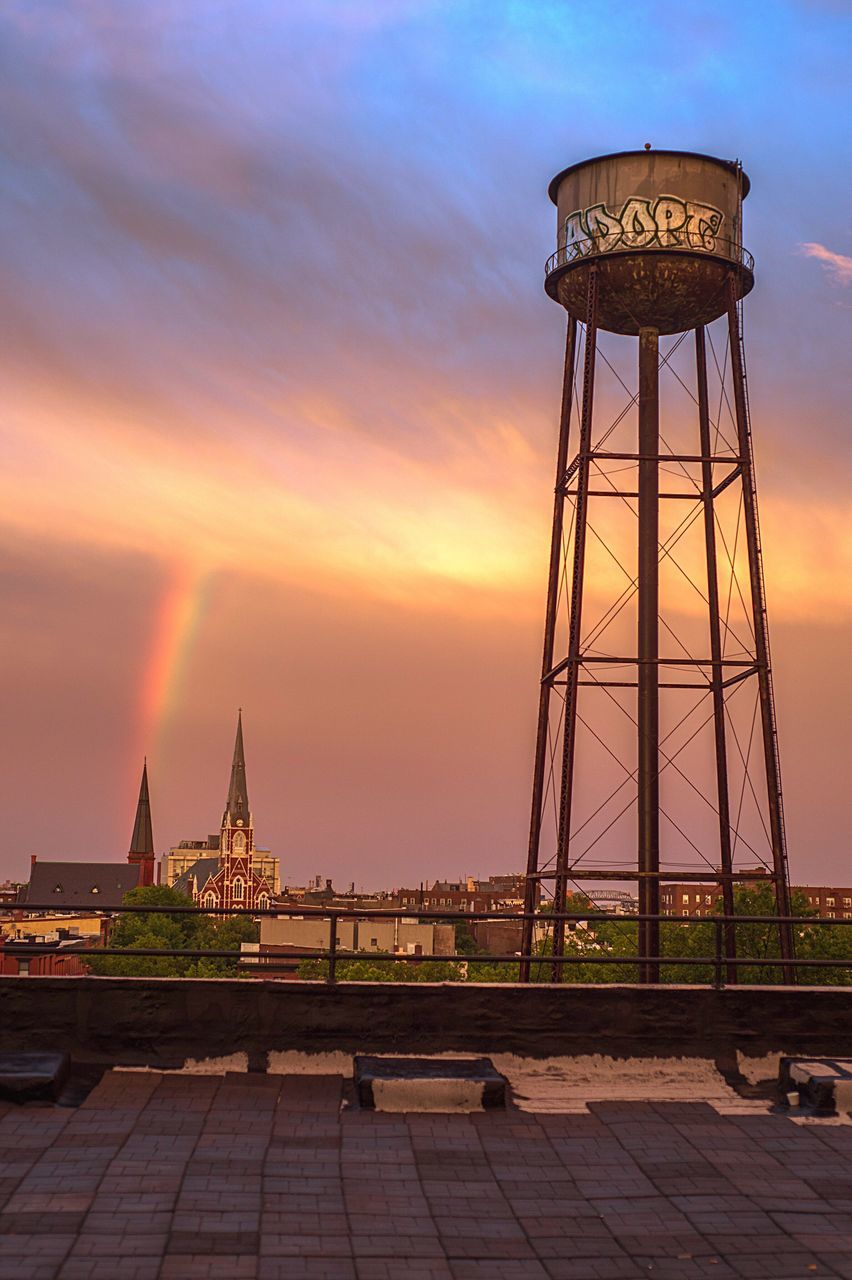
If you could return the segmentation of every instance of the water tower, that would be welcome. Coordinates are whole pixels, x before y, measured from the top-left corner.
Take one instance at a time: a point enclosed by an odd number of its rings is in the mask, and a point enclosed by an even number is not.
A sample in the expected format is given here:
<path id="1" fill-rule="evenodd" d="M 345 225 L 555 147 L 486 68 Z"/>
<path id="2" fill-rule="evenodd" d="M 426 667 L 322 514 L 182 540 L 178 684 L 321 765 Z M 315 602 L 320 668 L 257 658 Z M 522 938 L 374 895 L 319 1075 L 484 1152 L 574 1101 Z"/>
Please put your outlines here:
<path id="1" fill-rule="evenodd" d="M 742 245 L 742 203 L 750 184 L 738 161 L 647 148 L 583 161 L 558 173 L 548 189 L 557 210 L 557 249 L 545 266 L 545 289 L 568 313 L 567 335 L 527 872 L 526 912 L 552 888 L 552 910 L 564 913 L 568 891 L 596 880 L 636 881 L 640 915 L 659 916 L 666 883 L 721 885 L 726 914 L 732 913 L 734 884 L 762 879 L 771 884 L 778 915 L 789 915 L 787 855 L 742 333 L 742 300 L 753 287 L 753 261 Z M 631 357 L 635 391 L 618 375 L 628 401 L 613 418 L 604 420 L 596 401 L 596 372 L 616 371 L 598 341 L 601 332 L 639 339 Z M 613 844 L 614 819 L 597 840 L 609 857 L 592 861 L 580 832 L 611 803 L 605 794 L 589 819 L 577 817 L 578 802 L 606 771 L 609 762 L 600 745 L 617 764 L 619 843 Z M 605 571 L 590 580 L 590 535 L 625 572 L 626 587 L 590 628 L 584 607 L 593 596 L 598 609 Z M 678 697 L 709 707 L 701 722 L 710 738 L 704 756 L 696 748 L 698 731 L 676 752 L 670 725 L 678 725 Z M 648 919 L 639 925 L 640 976 L 646 983 L 659 980 L 659 923 Z M 688 602 L 674 590 L 674 622 L 668 621 L 661 595 L 661 569 L 670 578 L 676 568 L 695 591 Z M 674 374 L 687 395 L 669 420 L 660 396 L 660 369 Z M 629 749 L 604 742 L 602 703 L 629 733 Z M 737 735 L 732 707 L 746 704 L 745 688 L 753 690 L 752 734 Z M 612 504 L 630 524 L 616 551 L 606 540 Z M 685 780 L 692 789 L 675 815 L 660 789 Z M 679 560 L 686 525 L 700 539 L 700 562 Z M 757 814 L 767 841 L 763 853 L 745 825 L 746 802 Z M 688 373 L 676 372 L 673 353 L 692 332 L 690 361 Z M 734 501 L 737 532 L 724 536 L 720 507 Z M 703 845 L 687 831 L 690 799 L 701 816 Z M 617 644 L 606 644 L 615 617 L 623 625 L 626 606 L 633 613 Z M 565 923 L 553 924 L 553 955 L 565 954 Z M 779 928 L 782 960 L 792 958 L 792 930 Z M 728 961 L 735 958 L 735 931 L 727 927 L 723 944 Z M 596 749 L 600 763 L 582 774 L 584 749 Z M 527 920 L 523 952 L 531 952 L 534 924 Z M 738 629 L 730 618 L 734 603 L 746 619 Z M 693 631 L 690 644 L 679 634 L 684 617 Z M 680 335 L 663 352 L 660 336 Z M 706 913 L 710 896 L 689 912 Z M 530 964 L 523 962 L 520 977 L 530 979 Z"/>

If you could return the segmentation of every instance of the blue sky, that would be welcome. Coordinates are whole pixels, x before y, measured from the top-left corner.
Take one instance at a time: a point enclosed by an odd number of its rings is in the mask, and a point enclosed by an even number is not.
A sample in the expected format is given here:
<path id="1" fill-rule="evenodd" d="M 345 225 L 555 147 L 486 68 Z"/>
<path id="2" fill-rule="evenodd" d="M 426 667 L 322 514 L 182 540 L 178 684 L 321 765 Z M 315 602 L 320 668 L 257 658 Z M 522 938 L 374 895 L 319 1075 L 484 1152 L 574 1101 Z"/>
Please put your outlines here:
<path id="1" fill-rule="evenodd" d="M 820 837 L 840 860 L 846 820 L 833 786 L 843 735 L 825 727 L 850 601 L 848 362 L 852 259 L 849 55 L 852 15 L 847 4 L 673 4 L 335 3 L 19 0 L 0 14 L 0 135 L 4 156 L 0 210 L 7 465 L 0 514 L 11 559 L 2 634 L 21 731 L 7 768 L 26 804 L 0 855 L 0 872 L 19 873 L 25 853 L 122 853 L 140 753 L 149 749 L 161 845 L 217 820 L 235 705 L 248 707 L 266 841 L 289 851 L 295 871 L 381 878 L 385 845 L 404 838 L 411 875 L 517 866 L 523 840 L 563 319 L 541 291 L 541 270 L 556 234 L 545 185 L 555 171 L 584 156 L 652 144 L 741 158 L 752 180 L 744 238 L 757 259 L 757 286 L 747 305 L 749 367 L 779 668 L 798 683 L 815 633 L 826 645 L 809 705 L 781 694 L 782 734 L 789 740 L 791 825 L 809 830 L 808 797 L 820 786 Z M 358 696 L 330 763 L 303 692 L 317 635 L 358 635 Z M 150 675 L 174 593 L 214 602 L 193 629 L 193 659 L 154 690 Z M 378 661 L 390 634 L 416 652 L 422 695 L 390 698 Z M 109 780 L 98 830 L 83 830 L 86 768 Z M 469 671 L 481 664 L 508 691 L 502 708 Z M 109 657 L 93 652 L 88 621 L 95 612 Z M 338 814 L 324 811 L 330 774 L 342 790 Z M 423 813 L 423 771 L 442 800 Z M 334 691 L 323 689 L 320 719 L 335 719 Z M 369 787 L 383 787 L 393 799 L 378 816 Z M 439 684 L 443 720 L 434 724 L 428 690 Z M 424 745 L 402 760 L 400 736 Z"/>

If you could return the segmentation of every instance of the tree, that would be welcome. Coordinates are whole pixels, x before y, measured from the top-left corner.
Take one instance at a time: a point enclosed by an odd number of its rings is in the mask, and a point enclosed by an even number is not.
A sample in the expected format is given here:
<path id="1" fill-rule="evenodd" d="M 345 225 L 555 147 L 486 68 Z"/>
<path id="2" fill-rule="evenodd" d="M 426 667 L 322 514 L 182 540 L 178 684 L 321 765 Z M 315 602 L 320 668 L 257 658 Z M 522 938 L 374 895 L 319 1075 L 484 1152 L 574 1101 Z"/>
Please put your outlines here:
<path id="1" fill-rule="evenodd" d="M 632 983 L 639 980 L 638 965 L 629 958 L 638 955 L 638 924 L 635 919 L 612 915 L 584 926 L 566 924 L 565 953 L 573 962 L 560 966 L 560 983 Z M 377 962 L 368 956 L 337 961 L 337 978 L 342 981 L 465 981 L 481 983 L 508 983 L 518 981 L 518 961 L 463 961 L 450 965 L 426 960 L 412 965 L 401 961 Z M 662 920 L 660 926 L 660 959 L 701 961 L 701 963 L 662 963 L 659 970 L 663 984 L 709 984 L 716 976 L 716 949 L 717 925 L 713 919 L 724 913 L 720 894 L 707 915 L 684 922 Z M 795 927 L 795 956 L 807 960 L 845 960 L 849 967 L 815 965 L 798 971 L 798 981 L 804 985 L 852 985 L 852 925 L 802 925 Z M 783 980 L 780 966 L 765 962 L 780 959 L 779 927 L 771 922 L 743 923 L 735 926 L 737 958 L 752 962 L 737 967 L 738 981 L 743 984 L 777 984 Z M 734 915 L 773 917 L 776 913 L 772 887 L 766 884 L 734 887 Z M 535 948 L 530 974 L 534 983 L 551 981 L 552 929 L 547 927 L 552 908 L 549 904 L 540 911 L 540 924 L 548 930 Z M 456 924 L 456 951 L 462 956 L 476 953 L 467 921 Z M 301 964 L 300 977 L 327 978 L 327 961 L 318 958 Z M 804 893 L 792 891 L 791 908 L 793 916 L 815 916 Z M 573 894 L 566 904 L 568 914 L 595 910 L 587 896 Z M 621 962 L 609 957 L 626 957 Z"/>
<path id="2" fill-rule="evenodd" d="M 128 906 L 162 906 L 190 908 L 180 913 L 133 912 L 121 915 L 114 923 L 109 943 L 109 947 L 129 950 L 144 949 L 187 951 L 200 950 L 239 950 L 241 942 L 258 941 L 258 926 L 248 917 L 235 917 L 218 920 L 194 909 L 190 898 L 166 886 L 142 886 L 129 891 L 121 901 Z M 188 956 L 128 956 L 91 957 L 89 962 L 94 973 L 113 976 L 202 977 L 235 975 L 237 967 L 237 958 L 212 957 L 199 959 Z"/>
<path id="3" fill-rule="evenodd" d="M 425 982 L 461 981 L 465 978 L 461 965 L 449 962 L 432 961 L 425 959 L 413 962 L 399 961 L 378 961 L 374 958 L 377 953 L 362 953 L 364 958 L 350 959 L 336 959 L 335 976 L 337 981 L 394 982 Z M 299 977 L 308 980 L 327 980 L 329 971 L 327 959 L 318 958 L 300 962 L 298 969 Z"/>
<path id="4" fill-rule="evenodd" d="M 457 954 L 462 955 L 469 955 L 476 954 L 478 948 L 469 921 L 454 922 L 455 942 L 455 949 Z"/>
<path id="5" fill-rule="evenodd" d="M 744 984 L 776 984 L 783 981 L 781 966 L 760 964 L 760 960 L 781 959 L 780 935 L 778 927 L 770 923 L 750 923 L 735 926 L 736 958 L 754 960 L 756 964 L 737 966 L 738 982 Z M 852 943 L 852 935 L 846 944 L 844 936 L 849 931 L 842 928 L 800 926 L 794 930 L 794 944 L 797 957 L 810 958 L 833 955 L 834 949 Z M 774 895 L 770 884 L 736 886 L 734 890 L 734 915 L 771 916 L 776 914 Z M 798 981 L 808 985 L 815 982 L 850 983 L 850 971 L 839 969 L 814 970 L 810 969 L 798 970 Z M 801 891 L 791 891 L 791 913 L 795 916 L 811 916 L 816 914 Z M 713 909 L 715 914 L 723 913 L 722 900 L 718 897 Z M 847 953 L 852 960 L 852 951 Z"/>
<path id="6" fill-rule="evenodd" d="M 712 917 L 723 914 L 723 902 L 719 894 L 709 915 L 684 922 L 660 921 L 660 957 L 706 960 L 705 964 L 662 964 L 659 971 L 662 983 L 701 984 L 712 982 L 715 976 L 716 930 Z M 849 961 L 849 967 L 815 965 L 798 971 L 798 981 L 803 984 L 852 985 L 852 926 L 799 926 L 795 930 L 795 949 L 797 958 Z M 745 923 L 735 926 L 737 958 L 755 963 L 738 966 L 738 982 L 745 984 L 771 984 L 783 981 L 780 966 L 764 962 L 780 959 L 779 926 L 769 923 Z M 614 916 L 601 921 L 592 921 L 587 930 L 566 928 L 565 950 L 585 957 L 613 955 L 629 956 L 638 952 L 638 924 L 629 918 Z M 580 963 L 563 966 L 561 982 L 637 982 L 638 966 L 627 963 Z M 766 884 L 734 887 L 734 914 L 742 916 L 774 916 L 776 912 L 772 888 Z M 553 950 L 549 935 L 537 950 L 543 959 L 532 966 L 532 980 L 549 981 L 551 974 L 546 958 Z M 795 890 L 791 893 L 791 911 L 794 916 L 815 915 L 804 894 Z M 578 894 L 568 898 L 567 912 L 589 910 L 589 900 Z M 545 920 L 549 911 L 541 912 Z"/>
<path id="7" fill-rule="evenodd" d="M 635 982 L 639 973 L 635 965 L 622 963 L 603 963 L 608 956 L 627 956 L 638 953 L 638 931 L 636 923 L 622 917 L 608 916 L 602 920 L 595 920 L 585 923 L 566 922 L 564 949 L 565 957 L 574 957 L 571 963 L 561 965 L 558 981 L 566 983 L 582 983 Z M 552 969 L 546 958 L 553 954 L 552 935 L 549 931 L 535 949 L 540 959 L 531 965 L 532 981 L 550 981 Z M 585 893 L 572 893 L 566 899 L 566 914 L 600 914 L 600 910 Z M 543 924 L 547 925 L 547 917 L 552 911 L 552 903 L 542 910 Z"/>

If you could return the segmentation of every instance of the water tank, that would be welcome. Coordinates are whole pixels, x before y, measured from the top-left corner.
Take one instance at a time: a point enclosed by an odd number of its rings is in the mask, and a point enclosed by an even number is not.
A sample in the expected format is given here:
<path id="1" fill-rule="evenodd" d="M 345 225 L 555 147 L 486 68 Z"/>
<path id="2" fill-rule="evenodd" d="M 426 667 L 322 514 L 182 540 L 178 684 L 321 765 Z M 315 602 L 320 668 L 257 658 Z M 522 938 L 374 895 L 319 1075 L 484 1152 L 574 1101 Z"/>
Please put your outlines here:
<path id="1" fill-rule="evenodd" d="M 587 160 L 564 169 L 550 182 L 549 193 L 557 208 L 557 249 L 545 266 L 545 291 L 581 321 L 586 319 L 586 301 L 590 264 L 596 264 L 598 277 L 597 326 L 614 333 L 636 335 L 641 327 L 654 327 L 666 335 L 709 323 L 726 311 L 729 281 L 733 279 L 738 299 L 753 288 L 753 259 L 742 247 L 742 201 L 751 185 L 739 163 L 691 152 L 645 150 L 616 153 Z"/>

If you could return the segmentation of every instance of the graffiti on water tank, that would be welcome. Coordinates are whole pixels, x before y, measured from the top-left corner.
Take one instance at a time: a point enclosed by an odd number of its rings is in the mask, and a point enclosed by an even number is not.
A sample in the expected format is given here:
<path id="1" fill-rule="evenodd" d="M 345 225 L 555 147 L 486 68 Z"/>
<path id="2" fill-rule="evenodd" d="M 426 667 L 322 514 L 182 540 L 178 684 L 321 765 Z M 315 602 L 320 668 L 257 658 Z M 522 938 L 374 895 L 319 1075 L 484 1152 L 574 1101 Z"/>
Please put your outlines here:
<path id="1" fill-rule="evenodd" d="M 561 229 L 560 248 L 569 260 L 595 253 L 607 252 L 617 249 L 642 249 L 654 247 L 696 249 L 710 253 L 716 250 L 716 239 L 724 217 L 722 211 L 711 205 L 664 194 L 654 200 L 632 197 L 626 200 L 619 213 L 614 213 L 603 204 L 595 204 L 583 210 L 576 210 L 566 217 Z"/>

